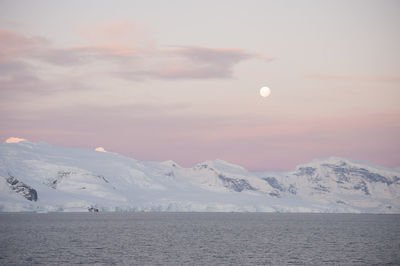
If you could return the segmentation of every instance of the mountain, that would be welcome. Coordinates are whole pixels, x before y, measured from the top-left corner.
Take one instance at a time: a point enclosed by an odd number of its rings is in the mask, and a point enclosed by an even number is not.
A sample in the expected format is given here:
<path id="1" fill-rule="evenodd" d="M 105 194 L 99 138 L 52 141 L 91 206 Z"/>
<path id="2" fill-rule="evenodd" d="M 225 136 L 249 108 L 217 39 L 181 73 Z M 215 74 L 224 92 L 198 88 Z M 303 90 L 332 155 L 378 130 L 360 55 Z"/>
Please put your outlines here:
<path id="1" fill-rule="evenodd" d="M 299 212 L 400 213 L 400 170 L 381 167 L 368 163 L 355 161 L 334 157 L 315 161 L 300 165 L 293 171 L 281 172 L 251 172 L 242 167 L 221 160 L 207 161 L 199 164 L 192 168 L 183 168 L 173 161 L 157 162 L 146 162 L 136 160 L 113 153 L 71 148 L 59 147 L 45 143 L 33 143 L 25 141 L 17 143 L 0 143 L 0 211 L 86 211 L 91 207 L 104 211 L 206 211 Z"/>

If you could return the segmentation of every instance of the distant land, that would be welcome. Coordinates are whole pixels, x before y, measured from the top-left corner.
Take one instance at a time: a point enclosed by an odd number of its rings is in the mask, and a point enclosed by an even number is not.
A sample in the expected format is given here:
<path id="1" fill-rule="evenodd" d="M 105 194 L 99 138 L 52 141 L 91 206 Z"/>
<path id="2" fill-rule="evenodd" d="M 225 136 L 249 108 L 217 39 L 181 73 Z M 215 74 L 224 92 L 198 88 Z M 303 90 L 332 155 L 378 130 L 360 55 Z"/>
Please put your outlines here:
<path id="1" fill-rule="evenodd" d="M 183 212 L 313 212 L 336 213 L 400 213 L 400 169 L 382 167 L 369 163 L 334 157 L 316 160 L 297 166 L 295 170 L 278 172 L 274 171 L 253 172 L 221 160 L 206 161 L 191 168 L 183 168 L 173 161 L 157 162 L 140 161 L 117 154 L 100 151 L 60 147 L 45 143 L 33 143 L 24 141 L 17 143 L 0 143 L 0 211 L 7 212 L 33 211 L 38 212 L 60 211 L 64 212 L 87 211 L 90 207 L 102 211 L 160 211 Z"/>

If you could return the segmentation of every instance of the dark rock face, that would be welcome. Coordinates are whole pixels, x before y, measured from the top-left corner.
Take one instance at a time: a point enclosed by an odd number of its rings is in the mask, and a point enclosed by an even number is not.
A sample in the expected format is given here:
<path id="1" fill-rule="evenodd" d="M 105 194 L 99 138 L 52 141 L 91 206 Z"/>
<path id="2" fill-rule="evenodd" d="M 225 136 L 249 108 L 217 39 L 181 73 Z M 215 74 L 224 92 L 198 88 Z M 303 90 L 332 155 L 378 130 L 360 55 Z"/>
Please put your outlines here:
<path id="1" fill-rule="evenodd" d="M 354 189 L 363 191 L 365 195 L 370 195 L 367 185 L 365 181 L 361 181 L 360 183 L 354 186 Z"/>
<path id="2" fill-rule="evenodd" d="M 197 165 L 194 169 L 198 170 L 207 169 L 212 170 L 210 171 L 215 171 L 214 168 L 210 167 L 206 164 L 200 164 L 202 165 Z"/>
<path id="3" fill-rule="evenodd" d="M 312 187 L 316 190 L 322 192 L 330 192 L 329 188 L 320 184 L 319 183 L 316 187 Z"/>
<path id="4" fill-rule="evenodd" d="M 330 184 L 327 180 L 334 181 L 339 189 L 359 191 L 366 196 L 370 196 L 373 183 L 377 183 L 384 184 L 388 186 L 400 184 L 400 178 L 397 176 L 387 176 L 362 167 L 355 166 L 344 161 L 340 161 L 337 163 L 324 163 L 320 165 L 324 168 L 321 172 L 317 169 L 313 167 L 299 167 L 293 175 L 307 178 L 314 191 L 319 194 L 323 194 L 330 193 L 332 188 Z M 264 179 L 272 186 L 276 185 L 273 180 Z"/>
<path id="5" fill-rule="evenodd" d="M 294 175 L 301 176 L 305 175 L 310 176 L 314 175 L 314 174 L 316 170 L 315 168 L 311 167 L 302 167 L 298 169 L 298 173 L 297 173 Z"/>
<path id="6" fill-rule="evenodd" d="M 385 184 L 390 185 L 394 182 L 393 181 L 388 179 L 385 177 L 375 173 L 372 173 L 367 170 L 360 168 L 362 169 L 356 169 L 355 173 L 356 172 L 359 173 L 363 178 L 364 179 L 370 182 L 374 182 L 376 183 L 378 182 L 383 183 L 387 183 Z"/>
<path id="7" fill-rule="evenodd" d="M 97 177 L 107 183 L 109 183 L 109 182 L 105 177 L 101 175 L 97 175 Z"/>
<path id="8" fill-rule="evenodd" d="M 288 192 L 295 195 L 297 194 L 297 190 L 295 186 L 291 184 L 288 189 Z"/>
<path id="9" fill-rule="evenodd" d="M 57 189 L 57 186 L 65 179 L 69 178 L 77 173 L 70 171 L 58 171 L 56 177 L 48 179 L 46 183 L 49 186 L 54 189 Z M 105 176 L 101 175 L 88 175 L 88 177 L 95 178 L 97 178 L 105 182 L 105 183 L 109 183 L 109 182 Z"/>
<path id="10" fill-rule="evenodd" d="M 286 187 L 282 184 L 274 177 L 266 177 L 261 179 L 265 180 L 272 188 L 276 189 L 276 191 L 269 194 L 272 196 L 276 196 L 276 197 L 280 196 L 280 193 L 278 192 L 288 192 L 294 195 L 297 194 L 297 190 L 295 186 L 291 184 L 290 185 L 288 188 Z"/>
<path id="11" fill-rule="evenodd" d="M 301 167 L 297 169 L 297 171 L 293 174 L 296 176 L 302 176 L 307 177 L 308 180 L 313 183 L 317 183 L 321 182 L 323 178 L 317 170 L 316 168 L 312 167 Z"/>
<path id="12" fill-rule="evenodd" d="M 280 198 L 280 196 L 279 192 L 275 191 L 269 193 L 270 196 Z"/>
<path id="13" fill-rule="evenodd" d="M 58 171 L 57 175 L 58 176 L 53 179 L 49 180 L 48 184 L 51 188 L 56 189 L 58 184 L 65 178 L 71 175 L 73 173 L 70 171 Z"/>
<path id="14" fill-rule="evenodd" d="M 31 187 L 20 181 L 14 177 L 10 175 L 9 176 L 6 180 L 10 185 L 10 188 L 17 193 L 23 196 L 28 200 L 33 201 L 37 201 L 38 198 L 38 194 L 36 190 Z"/>
<path id="15" fill-rule="evenodd" d="M 88 210 L 90 212 L 97 212 L 95 213 L 99 212 L 99 209 L 94 207 L 89 207 Z"/>
<path id="16" fill-rule="evenodd" d="M 283 185 L 279 183 L 277 179 L 273 177 L 266 177 L 261 179 L 265 180 L 271 187 L 272 187 L 282 192 L 286 191 L 285 190 L 284 186 Z"/>
<path id="17" fill-rule="evenodd" d="M 330 164 L 322 164 L 326 167 L 331 168 L 333 172 L 337 178 L 336 182 L 340 184 L 347 183 L 351 182 L 351 177 L 361 177 L 365 181 L 371 183 L 384 183 L 390 185 L 399 181 L 399 177 L 393 177 L 393 180 L 383 176 L 376 173 L 373 173 L 364 168 L 348 167 L 348 165 L 344 163 L 340 165 Z"/>
<path id="18" fill-rule="evenodd" d="M 236 179 L 227 177 L 221 174 L 220 173 L 217 177 L 223 181 L 224 186 L 237 192 L 240 192 L 244 190 L 250 190 L 254 191 L 257 189 L 253 187 L 244 179 Z"/>

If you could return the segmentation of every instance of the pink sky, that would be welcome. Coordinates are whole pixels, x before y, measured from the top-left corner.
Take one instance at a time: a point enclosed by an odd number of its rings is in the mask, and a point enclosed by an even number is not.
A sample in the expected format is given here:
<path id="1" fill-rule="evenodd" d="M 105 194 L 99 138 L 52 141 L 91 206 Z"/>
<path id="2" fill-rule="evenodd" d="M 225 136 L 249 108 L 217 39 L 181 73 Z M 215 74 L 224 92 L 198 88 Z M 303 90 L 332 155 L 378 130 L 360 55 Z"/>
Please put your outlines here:
<path id="1" fill-rule="evenodd" d="M 395 1 L 374 1 L 330 2 L 310 1 L 306 4 L 275 1 L 231 2 L 228 9 L 222 2 L 204 1 L 190 5 L 184 1 L 149 1 L 141 4 L 119 1 L 108 3 L 71 1 L 57 5 L 50 0 L 24 4 L 12 1 L 1 1 L 0 7 L 0 139 L 5 140 L 10 137 L 24 138 L 34 142 L 43 141 L 58 145 L 93 149 L 99 147 L 139 159 L 159 161 L 171 159 L 184 166 L 191 166 L 202 161 L 219 158 L 252 169 L 293 169 L 297 164 L 321 157 L 338 156 L 367 161 L 390 167 L 400 166 L 400 62 L 398 26 L 400 22 L 400 4 Z M 273 93 L 267 98 L 261 98 L 257 91 L 263 86 L 269 86 Z"/>

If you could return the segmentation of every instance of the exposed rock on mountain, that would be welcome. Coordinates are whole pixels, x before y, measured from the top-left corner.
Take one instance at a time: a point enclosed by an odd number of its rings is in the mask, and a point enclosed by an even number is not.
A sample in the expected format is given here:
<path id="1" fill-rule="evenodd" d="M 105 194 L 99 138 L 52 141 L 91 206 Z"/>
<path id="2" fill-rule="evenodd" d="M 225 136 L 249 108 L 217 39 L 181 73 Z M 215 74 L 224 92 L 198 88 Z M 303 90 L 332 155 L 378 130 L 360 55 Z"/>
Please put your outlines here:
<path id="1" fill-rule="evenodd" d="M 26 198 L 27 200 L 32 201 L 37 201 L 38 198 L 37 191 L 24 183 L 19 181 L 19 180 L 14 177 L 10 175 L 9 176 L 6 180 L 9 185 L 11 190 L 15 191 L 15 193 L 19 194 Z"/>
<path id="2" fill-rule="evenodd" d="M 347 212 L 400 213 L 400 170 L 385 168 L 367 163 L 332 157 L 300 165 L 294 171 L 282 172 L 251 172 L 240 166 L 234 165 L 221 160 L 207 161 L 190 168 L 183 168 L 173 161 L 159 162 L 143 162 L 112 153 L 102 153 L 89 150 L 64 148 L 42 143 L 21 142 L 0 144 L 0 211 L 87 211 L 90 206 L 95 206 L 101 211 L 247 211 L 290 212 Z"/>

